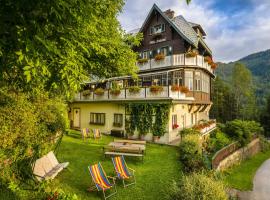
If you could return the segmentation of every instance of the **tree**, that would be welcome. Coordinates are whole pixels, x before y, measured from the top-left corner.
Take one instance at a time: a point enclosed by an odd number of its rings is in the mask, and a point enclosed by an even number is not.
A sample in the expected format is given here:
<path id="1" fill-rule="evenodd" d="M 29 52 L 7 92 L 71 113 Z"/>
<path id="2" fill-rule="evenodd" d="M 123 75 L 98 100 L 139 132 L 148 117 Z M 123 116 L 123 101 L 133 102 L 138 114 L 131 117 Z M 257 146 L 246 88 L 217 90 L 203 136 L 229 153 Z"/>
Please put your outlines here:
<path id="1" fill-rule="evenodd" d="M 232 92 L 234 97 L 236 101 L 236 118 L 243 119 L 255 119 L 257 116 L 256 102 L 255 97 L 254 90 L 254 86 L 251 73 L 246 67 L 246 66 L 240 63 L 236 63 L 233 69 L 232 78 Z"/>
<path id="2" fill-rule="evenodd" d="M 22 1 L 18 1 L 0 0 L 0 67 L 0 85 L 8 85 L 24 91 L 43 90 L 53 92 L 59 94 L 65 94 L 70 95 L 79 88 L 81 83 L 93 76 L 102 78 L 125 74 L 135 75 L 137 68 L 135 65 L 136 55 L 130 48 L 134 45 L 139 45 L 140 35 L 136 36 L 128 35 L 122 30 L 116 16 L 121 10 L 124 4 L 123 0 L 95 0 L 91 1 L 75 0 L 58 0 L 46 2 L 41 0 L 33 1 L 28 0 Z"/>
<path id="3" fill-rule="evenodd" d="M 226 83 L 218 76 L 217 77 L 213 83 L 213 105 L 210 111 L 210 115 L 211 117 L 216 119 L 221 122 L 224 122 L 229 121 L 234 119 L 236 114 L 234 113 L 236 112 L 235 107 L 235 99 L 233 94 L 232 96 L 231 86 Z"/>
<path id="4" fill-rule="evenodd" d="M 270 94 L 267 99 L 267 103 L 265 107 L 264 112 L 263 110 L 260 118 L 261 118 L 260 120 L 263 127 L 264 127 L 265 135 L 269 137 L 270 135 Z"/>

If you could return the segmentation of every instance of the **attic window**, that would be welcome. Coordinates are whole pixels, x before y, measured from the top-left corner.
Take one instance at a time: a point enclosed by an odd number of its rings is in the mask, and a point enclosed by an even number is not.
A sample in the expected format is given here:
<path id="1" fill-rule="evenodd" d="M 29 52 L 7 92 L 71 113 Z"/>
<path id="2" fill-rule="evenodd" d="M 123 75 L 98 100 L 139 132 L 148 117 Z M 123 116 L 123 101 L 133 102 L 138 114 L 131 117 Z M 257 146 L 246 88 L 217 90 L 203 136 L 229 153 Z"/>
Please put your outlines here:
<path id="1" fill-rule="evenodd" d="M 158 24 L 160 25 L 153 26 L 151 27 L 150 32 L 151 35 L 154 34 L 165 32 L 165 24 Z"/>

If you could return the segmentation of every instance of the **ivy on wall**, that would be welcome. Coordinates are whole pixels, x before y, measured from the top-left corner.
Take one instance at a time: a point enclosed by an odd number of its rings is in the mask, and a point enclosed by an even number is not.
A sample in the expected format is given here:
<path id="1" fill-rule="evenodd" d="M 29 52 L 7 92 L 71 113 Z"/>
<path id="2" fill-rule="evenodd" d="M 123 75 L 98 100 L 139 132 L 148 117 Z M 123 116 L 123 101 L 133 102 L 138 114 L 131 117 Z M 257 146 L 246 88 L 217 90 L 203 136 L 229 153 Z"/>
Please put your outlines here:
<path id="1" fill-rule="evenodd" d="M 126 126 L 125 126 L 127 134 L 133 135 L 136 130 L 138 131 L 139 135 L 144 135 L 151 132 L 155 136 L 162 136 L 166 133 L 169 116 L 170 104 L 166 103 L 128 103 L 130 104 L 126 104 L 126 113 L 129 117 L 126 117 Z"/>

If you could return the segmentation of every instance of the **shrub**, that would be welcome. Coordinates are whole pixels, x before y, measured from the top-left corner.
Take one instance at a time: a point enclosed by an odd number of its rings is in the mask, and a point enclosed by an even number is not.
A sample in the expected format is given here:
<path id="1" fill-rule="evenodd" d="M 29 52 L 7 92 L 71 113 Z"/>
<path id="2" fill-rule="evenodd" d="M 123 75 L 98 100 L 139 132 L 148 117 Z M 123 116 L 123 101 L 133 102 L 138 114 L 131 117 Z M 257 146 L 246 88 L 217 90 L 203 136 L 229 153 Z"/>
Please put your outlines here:
<path id="1" fill-rule="evenodd" d="M 130 86 L 132 87 L 128 87 L 130 88 L 128 89 L 130 93 L 131 93 L 135 94 L 140 92 L 141 88 L 138 86 Z"/>
<path id="2" fill-rule="evenodd" d="M 254 121 L 249 121 L 236 120 L 228 122 L 225 125 L 224 132 L 232 138 L 233 138 L 238 141 L 242 145 L 240 146 L 244 146 L 251 141 L 253 135 L 261 133 L 263 130 L 259 123 L 258 123 Z"/>
<path id="3" fill-rule="evenodd" d="M 104 95 L 104 89 L 101 88 L 97 88 L 94 92 L 94 94 L 100 96 Z"/>
<path id="4" fill-rule="evenodd" d="M 268 140 L 263 136 L 261 136 L 260 139 L 260 145 L 262 152 L 266 152 L 270 150 L 270 144 Z"/>
<path id="5" fill-rule="evenodd" d="M 1 176 L 0 180 L 6 187 L 8 185 L 16 191 L 21 191 L 20 188 L 22 184 L 27 183 L 32 179 L 32 167 L 31 165 L 34 160 L 52 150 L 55 146 L 57 135 L 61 134 L 66 128 L 68 123 L 66 106 L 62 104 L 60 99 L 53 99 L 51 100 L 47 99 L 45 93 L 42 98 L 34 98 L 18 93 L 12 93 L 9 91 L 0 91 L 0 138 L 1 142 L 0 145 L 0 160 Z"/>
<path id="6" fill-rule="evenodd" d="M 232 143 L 233 141 L 224 133 L 219 130 L 216 131 L 216 132 L 210 135 L 210 137 L 207 142 L 207 151 L 211 153 L 214 153 L 226 146 Z"/>
<path id="7" fill-rule="evenodd" d="M 182 137 L 184 137 L 188 135 L 198 135 L 201 133 L 197 130 L 192 128 L 185 128 L 179 131 L 179 135 Z"/>
<path id="8" fill-rule="evenodd" d="M 184 171 L 188 172 L 197 171 L 202 169 L 205 167 L 203 162 L 202 151 L 201 139 L 200 139 L 199 135 L 187 135 L 180 144 L 180 150 L 179 148 L 180 154 L 180 160 L 183 166 Z"/>
<path id="9" fill-rule="evenodd" d="M 211 174 L 207 174 L 199 173 L 201 174 L 193 173 L 192 174 L 183 176 L 181 182 L 180 180 L 180 184 L 178 184 L 174 182 L 171 188 L 169 193 L 170 199 L 175 200 L 226 200 L 228 199 L 227 195 L 225 191 L 226 189 L 224 185 L 221 181 L 216 180 L 214 176 Z"/>

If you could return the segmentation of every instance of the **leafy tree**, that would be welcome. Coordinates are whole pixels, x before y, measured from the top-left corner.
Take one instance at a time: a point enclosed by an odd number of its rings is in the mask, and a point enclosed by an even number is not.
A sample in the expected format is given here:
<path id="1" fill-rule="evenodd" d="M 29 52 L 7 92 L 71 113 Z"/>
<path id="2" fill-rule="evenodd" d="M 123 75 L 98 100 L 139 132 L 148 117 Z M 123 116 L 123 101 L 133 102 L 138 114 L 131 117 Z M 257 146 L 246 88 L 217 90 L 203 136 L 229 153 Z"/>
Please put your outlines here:
<path id="1" fill-rule="evenodd" d="M 265 135 L 269 137 L 270 135 L 270 94 L 267 99 L 267 103 L 263 112 L 261 115 L 261 120 L 260 120 L 262 125 L 263 125 L 265 133 Z"/>
<path id="2" fill-rule="evenodd" d="M 41 0 L 33 1 L 28 0 L 22 1 L 18 1 L 0 0 L 0 15 L 0 85 L 7 85 L 27 91 L 43 90 L 68 95 L 77 90 L 82 82 L 89 79 L 89 76 L 106 77 L 125 74 L 135 75 L 137 68 L 135 65 L 136 55 L 130 48 L 134 45 L 139 45 L 140 35 L 136 36 L 128 35 L 122 30 L 116 16 L 121 10 L 124 4 L 123 0 L 95 0 L 91 1 L 75 0 L 58 0 L 46 2 Z"/>
<path id="3" fill-rule="evenodd" d="M 240 63 L 236 63 L 233 69 L 232 80 L 232 92 L 235 98 L 236 102 L 236 118 L 243 119 L 247 119 L 247 120 L 256 118 L 257 116 L 256 102 L 255 98 L 253 81 L 251 72 L 246 68 L 246 66 Z"/>

